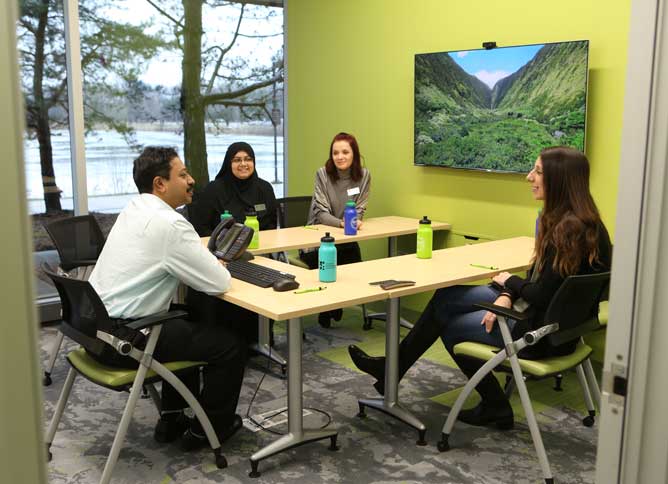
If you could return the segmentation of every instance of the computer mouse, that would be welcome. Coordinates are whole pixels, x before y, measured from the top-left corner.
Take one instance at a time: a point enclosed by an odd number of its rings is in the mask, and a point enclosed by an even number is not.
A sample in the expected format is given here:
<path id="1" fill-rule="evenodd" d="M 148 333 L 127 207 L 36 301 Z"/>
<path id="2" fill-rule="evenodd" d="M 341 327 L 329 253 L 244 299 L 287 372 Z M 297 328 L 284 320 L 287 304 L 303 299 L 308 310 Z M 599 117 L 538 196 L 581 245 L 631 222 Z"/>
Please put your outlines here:
<path id="1" fill-rule="evenodd" d="M 272 286 L 275 291 L 281 292 L 293 290 L 298 288 L 300 284 L 296 280 L 289 278 L 281 279 L 274 282 Z"/>

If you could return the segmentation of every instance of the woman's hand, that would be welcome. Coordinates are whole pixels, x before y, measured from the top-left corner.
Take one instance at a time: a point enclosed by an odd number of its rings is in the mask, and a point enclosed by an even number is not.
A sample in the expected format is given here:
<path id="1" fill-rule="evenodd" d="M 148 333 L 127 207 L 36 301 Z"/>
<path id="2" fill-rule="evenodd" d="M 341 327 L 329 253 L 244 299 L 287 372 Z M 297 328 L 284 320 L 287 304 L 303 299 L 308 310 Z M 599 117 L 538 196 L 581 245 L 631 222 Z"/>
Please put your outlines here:
<path id="1" fill-rule="evenodd" d="M 363 221 L 359 219 L 357 219 L 356 227 L 358 231 L 359 230 L 360 230 L 363 224 Z"/>
<path id="2" fill-rule="evenodd" d="M 481 323 L 483 325 L 485 325 L 485 329 L 487 333 L 491 332 L 493 328 L 497 318 L 496 314 L 489 311 L 487 311 L 484 316 Z M 510 298 L 506 295 L 500 295 L 494 302 L 494 304 L 503 307 L 508 308 L 512 308 L 512 302 Z"/>
<path id="3" fill-rule="evenodd" d="M 502 272 L 492 277 L 493 281 L 502 286 L 504 286 L 508 278 L 513 275 L 508 272 Z"/>

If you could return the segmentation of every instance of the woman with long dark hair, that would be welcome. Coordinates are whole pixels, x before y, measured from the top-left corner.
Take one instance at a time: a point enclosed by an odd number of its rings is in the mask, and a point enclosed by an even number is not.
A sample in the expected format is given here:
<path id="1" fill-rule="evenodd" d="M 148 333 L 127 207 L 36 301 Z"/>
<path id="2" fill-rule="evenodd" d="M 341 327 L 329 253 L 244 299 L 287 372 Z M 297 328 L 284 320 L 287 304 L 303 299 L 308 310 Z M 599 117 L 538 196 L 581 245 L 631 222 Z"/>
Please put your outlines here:
<path id="1" fill-rule="evenodd" d="M 611 242 L 589 190 L 589 163 L 584 154 L 569 147 L 551 147 L 543 150 L 527 177 L 534 199 L 543 201 L 543 209 L 539 220 L 532 265 L 525 279 L 505 272 L 493 276 L 493 284 L 480 286 L 455 286 L 438 290 L 413 328 L 400 344 L 399 371 L 400 378 L 440 336 L 446 348 L 460 368 L 470 378 L 483 363 L 464 359 L 453 354 L 453 347 L 460 342 L 470 341 L 483 343 L 499 347 L 504 345 L 494 313 L 474 308 L 473 303 L 492 302 L 497 305 L 529 312 L 528 322 L 520 328 L 513 320 L 509 321 L 513 334 L 519 335 L 527 330 L 542 327 L 548 304 L 567 276 L 609 271 L 611 263 Z M 513 427 L 513 413 L 509 403 L 496 378 L 490 373 L 475 387 L 483 399 L 477 407 L 460 412 L 458 419 L 473 425 L 495 425 L 502 430 Z M 349 346 L 349 352 L 357 367 L 376 378 L 375 387 L 380 393 L 384 392 L 384 357 L 371 357 L 355 346 Z M 576 342 L 550 348 L 545 341 L 541 341 L 527 357 L 540 357 L 552 354 L 567 354 L 573 351 Z"/>
<path id="2" fill-rule="evenodd" d="M 362 221 L 367 208 L 370 186 L 370 172 L 362 166 L 360 150 L 356 138 L 350 134 L 341 132 L 334 137 L 330 145 L 329 155 L 324 167 L 319 168 L 316 174 L 314 192 L 309 213 L 308 224 L 323 224 L 335 227 L 343 227 L 343 214 L 347 201 L 351 200 L 355 201 L 357 213 L 357 226 L 358 230 L 362 228 Z M 337 264 L 340 265 L 362 261 L 359 246 L 356 242 L 337 244 Z M 300 258 L 312 269 L 316 268 L 318 264 L 317 250 L 305 250 L 300 252 Z M 330 319 L 341 320 L 342 310 L 336 310 L 328 312 L 321 313 L 318 320 L 321 326 L 329 327 L 331 323 Z"/>

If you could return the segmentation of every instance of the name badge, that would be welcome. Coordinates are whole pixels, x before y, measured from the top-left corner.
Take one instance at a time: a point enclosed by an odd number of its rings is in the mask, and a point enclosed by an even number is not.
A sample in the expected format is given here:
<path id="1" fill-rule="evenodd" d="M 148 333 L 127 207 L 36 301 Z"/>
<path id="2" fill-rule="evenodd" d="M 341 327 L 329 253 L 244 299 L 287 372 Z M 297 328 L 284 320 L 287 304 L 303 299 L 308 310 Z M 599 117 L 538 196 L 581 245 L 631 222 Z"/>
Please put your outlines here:
<path id="1" fill-rule="evenodd" d="M 259 212 L 267 210 L 265 204 L 256 204 L 254 207 L 256 212 Z"/>
<path id="2" fill-rule="evenodd" d="M 355 187 L 347 190 L 347 195 L 350 196 L 358 195 L 360 192 L 360 191 L 359 187 Z"/>

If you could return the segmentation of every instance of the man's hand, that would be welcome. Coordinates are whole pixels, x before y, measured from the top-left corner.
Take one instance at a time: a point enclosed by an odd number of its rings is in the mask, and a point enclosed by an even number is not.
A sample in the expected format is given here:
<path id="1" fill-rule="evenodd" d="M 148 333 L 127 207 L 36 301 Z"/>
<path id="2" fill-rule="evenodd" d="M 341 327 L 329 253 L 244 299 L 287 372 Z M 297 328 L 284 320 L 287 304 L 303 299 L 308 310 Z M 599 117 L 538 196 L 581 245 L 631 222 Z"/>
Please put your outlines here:
<path id="1" fill-rule="evenodd" d="M 357 222 L 357 230 L 360 230 L 363 224 L 363 221 L 358 219 Z"/>
<path id="2" fill-rule="evenodd" d="M 497 315 L 487 310 L 480 324 L 485 325 L 485 329 L 487 333 L 491 332 L 497 319 Z M 495 305 L 501 306 L 507 308 L 512 308 L 512 302 L 510 298 L 506 295 L 500 295 L 494 302 Z"/>

